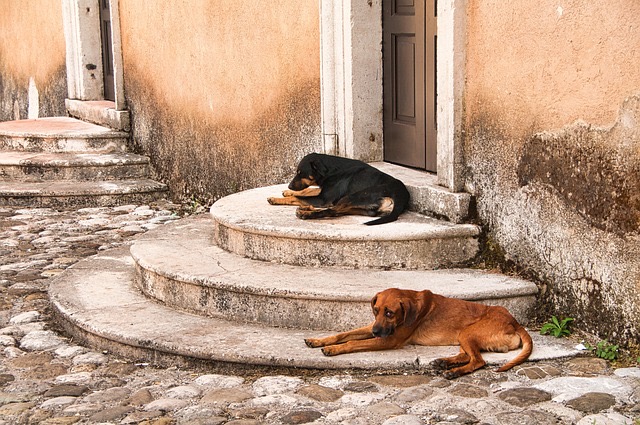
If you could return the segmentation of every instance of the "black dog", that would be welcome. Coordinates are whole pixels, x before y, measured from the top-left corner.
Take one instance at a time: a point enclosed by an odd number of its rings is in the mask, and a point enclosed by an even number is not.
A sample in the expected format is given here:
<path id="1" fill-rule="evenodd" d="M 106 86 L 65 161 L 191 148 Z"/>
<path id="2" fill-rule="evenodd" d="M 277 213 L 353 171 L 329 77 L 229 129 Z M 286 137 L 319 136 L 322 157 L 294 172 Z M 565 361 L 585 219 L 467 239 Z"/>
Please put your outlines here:
<path id="1" fill-rule="evenodd" d="M 408 206 L 410 194 L 404 184 L 399 180 L 361 161 L 323 154 L 312 153 L 305 156 L 299 163 L 296 175 L 283 193 L 283 198 L 268 197 L 268 202 L 273 205 L 295 205 L 299 207 L 295 215 L 302 219 L 312 219 L 345 215 L 356 215 L 377 216 L 382 217 L 364 224 L 375 225 L 395 221 Z"/>

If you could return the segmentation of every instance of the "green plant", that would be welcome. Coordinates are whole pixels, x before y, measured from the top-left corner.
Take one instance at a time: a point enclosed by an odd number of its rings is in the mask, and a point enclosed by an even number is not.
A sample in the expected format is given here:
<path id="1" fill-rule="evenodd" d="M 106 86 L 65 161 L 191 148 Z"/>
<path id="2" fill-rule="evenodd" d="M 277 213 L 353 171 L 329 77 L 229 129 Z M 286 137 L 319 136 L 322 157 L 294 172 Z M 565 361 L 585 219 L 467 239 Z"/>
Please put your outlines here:
<path id="1" fill-rule="evenodd" d="M 559 320 L 556 316 L 552 316 L 551 320 L 542 326 L 540 332 L 543 336 L 549 334 L 557 338 L 571 335 L 570 324 L 575 320 L 569 317 Z"/>
<path id="2" fill-rule="evenodd" d="M 595 347 L 587 343 L 586 345 L 587 349 L 592 350 L 597 357 L 607 360 L 612 361 L 617 359 L 619 352 L 619 348 L 617 344 L 611 344 L 606 339 L 597 343 Z"/>

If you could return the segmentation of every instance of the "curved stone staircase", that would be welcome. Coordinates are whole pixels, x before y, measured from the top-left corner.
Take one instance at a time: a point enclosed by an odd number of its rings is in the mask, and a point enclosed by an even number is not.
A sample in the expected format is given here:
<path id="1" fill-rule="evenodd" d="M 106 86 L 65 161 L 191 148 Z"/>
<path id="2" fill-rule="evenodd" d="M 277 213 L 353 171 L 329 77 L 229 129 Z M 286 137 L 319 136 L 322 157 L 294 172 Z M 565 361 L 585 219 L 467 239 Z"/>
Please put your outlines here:
<path id="1" fill-rule="evenodd" d="M 435 358 L 456 353 L 457 347 L 406 347 L 399 350 L 326 357 L 319 350 L 307 348 L 303 339 L 365 325 L 371 321 L 370 299 L 377 291 L 390 287 L 429 289 L 448 296 L 507 306 L 519 320 L 525 323 L 534 305 L 537 289 L 534 283 L 485 271 L 455 268 L 477 255 L 479 227 L 436 220 L 414 212 L 406 212 L 396 222 L 378 226 L 363 226 L 368 218 L 351 216 L 327 220 L 302 221 L 295 217 L 295 208 L 270 206 L 265 198 L 280 194 L 284 185 L 247 190 L 221 199 L 212 206 L 210 213 L 182 219 L 150 231 L 133 242 L 131 246 L 107 251 L 80 262 L 52 280 L 49 292 L 58 321 L 73 337 L 99 348 L 164 366 L 196 363 L 322 369 L 363 369 L 414 370 L 424 368 Z M 533 334 L 535 347 L 532 359 L 572 355 L 575 351 L 556 341 Z M 516 355 L 512 353 L 485 355 L 489 363 L 499 363 Z"/>
<path id="2" fill-rule="evenodd" d="M 167 189 L 165 185 L 149 178 L 150 173 L 149 158 L 127 152 L 128 133 L 67 117 L 45 118 L 0 122 L 0 205 L 8 206 L 65 208 L 116 205 L 132 203 L 147 203 L 165 196 Z"/>

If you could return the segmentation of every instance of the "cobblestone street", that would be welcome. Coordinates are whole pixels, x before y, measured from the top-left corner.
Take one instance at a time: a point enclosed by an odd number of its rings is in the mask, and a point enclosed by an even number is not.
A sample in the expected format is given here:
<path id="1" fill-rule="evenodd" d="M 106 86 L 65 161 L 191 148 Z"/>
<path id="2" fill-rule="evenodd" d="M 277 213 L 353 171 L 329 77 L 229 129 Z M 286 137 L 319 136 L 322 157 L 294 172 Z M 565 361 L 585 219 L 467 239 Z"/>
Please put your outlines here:
<path id="1" fill-rule="evenodd" d="M 208 424 L 299 424 L 304 423 L 335 424 L 519 424 L 640 425 L 640 367 L 614 369 L 603 359 L 580 357 L 556 362 L 528 363 L 500 375 L 488 368 L 451 382 L 432 374 L 379 374 L 321 372 L 247 370 L 235 373 L 232 368 L 210 369 L 160 368 L 78 345 L 57 330 L 51 318 L 47 292 L 48 280 L 87 256 L 125 244 L 137 235 L 180 217 L 184 210 L 178 205 L 162 202 L 155 205 L 81 209 L 76 211 L 0 208 L 0 397 L 0 424 Z"/>

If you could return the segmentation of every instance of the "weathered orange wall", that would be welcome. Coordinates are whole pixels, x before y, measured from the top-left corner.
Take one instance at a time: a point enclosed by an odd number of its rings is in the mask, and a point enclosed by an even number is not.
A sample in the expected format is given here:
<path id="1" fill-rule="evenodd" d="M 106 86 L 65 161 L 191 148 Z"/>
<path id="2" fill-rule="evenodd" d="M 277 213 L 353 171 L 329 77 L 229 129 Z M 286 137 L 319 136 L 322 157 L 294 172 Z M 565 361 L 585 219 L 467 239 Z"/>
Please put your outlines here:
<path id="1" fill-rule="evenodd" d="M 270 2 L 193 0 L 168 2 L 120 0 L 120 12 L 126 96 L 132 112 L 134 141 L 144 151 L 150 154 L 161 177 L 168 182 L 175 194 L 185 197 L 193 196 L 209 202 L 231 192 L 261 185 L 281 182 L 292 174 L 296 162 L 302 154 L 317 149 L 320 143 L 319 14 L 317 3 L 292 0 Z"/>
<path id="2" fill-rule="evenodd" d="M 616 0 L 607 2 L 474 0 L 468 3 L 467 54 L 465 98 L 465 155 L 468 171 L 468 187 L 476 194 L 480 219 L 490 228 L 490 239 L 502 247 L 508 257 L 540 278 L 543 299 L 554 313 L 576 317 L 580 327 L 614 339 L 640 343 L 640 145 L 640 3 L 632 0 Z"/>
<path id="3" fill-rule="evenodd" d="M 7 0 L 0 0 L 0 121 L 22 118 L 26 118 L 28 106 L 28 94 L 29 80 L 32 78 L 38 91 L 40 100 L 40 116 L 60 115 L 65 113 L 64 104 L 66 92 L 65 44 L 61 4 L 61 0 L 45 0 L 22 2 Z"/>
<path id="4" fill-rule="evenodd" d="M 640 26 L 637 19 L 640 14 L 640 3 L 632 0 L 616 0 L 604 2 L 564 1 L 560 2 L 547 0 L 538 1 L 516 0 L 507 5 L 499 0 L 474 0 L 469 3 L 467 86 L 466 93 L 470 120 L 474 118 L 475 112 L 483 109 L 483 102 L 500 108 L 510 133 L 517 134 L 530 131 L 554 129 L 581 119 L 595 125 L 610 125 L 615 121 L 622 100 L 640 90 L 638 82 L 638 64 L 640 60 Z"/>

